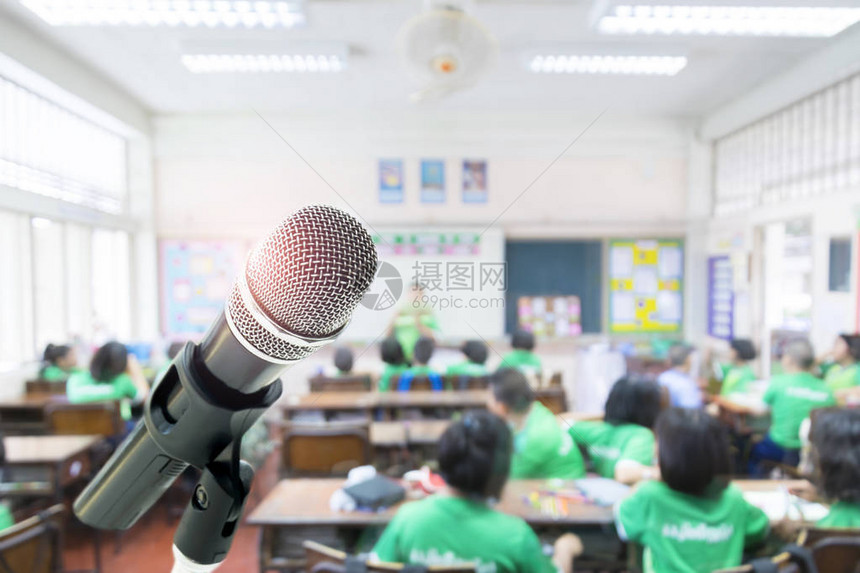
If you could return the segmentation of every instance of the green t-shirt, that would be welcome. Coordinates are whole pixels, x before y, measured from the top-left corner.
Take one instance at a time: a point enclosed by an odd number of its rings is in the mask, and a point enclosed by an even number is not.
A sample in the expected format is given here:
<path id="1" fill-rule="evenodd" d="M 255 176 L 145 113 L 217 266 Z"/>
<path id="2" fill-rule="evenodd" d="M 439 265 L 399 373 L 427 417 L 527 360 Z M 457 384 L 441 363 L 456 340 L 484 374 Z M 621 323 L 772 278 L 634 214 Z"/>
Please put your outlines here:
<path id="1" fill-rule="evenodd" d="M 824 379 L 827 387 L 832 391 L 836 391 L 851 388 L 860 384 L 860 364 L 855 363 L 846 367 L 836 363 L 829 366 L 826 370 Z"/>
<path id="2" fill-rule="evenodd" d="M 737 566 L 741 564 L 744 547 L 763 540 L 768 530 L 768 519 L 764 512 L 745 501 L 739 488 L 731 484 L 718 495 L 710 498 L 690 495 L 674 491 L 662 481 L 643 482 L 634 493 L 616 506 L 616 523 L 620 538 L 642 544 L 645 548 L 642 565 L 646 573 L 709 573 L 713 570 Z"/>
<path id="3" fill-rule="evenodd" d="M 749 365 L 736 366 L 734 365 L 729 365 L 723 369 L 723 379 L 720 394 L 724 396 L 733 393 L 741 393 L 747 391 L 749 382 L 756 380 L 755 374 Z"/>
<path id="4" fill-rule="evenodd" d="M 422 334 L 418 324 L 432 331 L 439 331 L 439 325 L 435 315 L 425 312 L 413 312 L 405 311 L 398 315 L 394 322 L 394 335 L 400 344 L 403 350 L 405 358 L 410 362 L 412 361 L 414 348 Z"/>
<path id="5" fill-rule="evenodd" d="M 137 394 L 137 390 L 129 374 L 121 373 L 108 382 L 97 382 L 87 370 L 72 375 L 67 382 L 66 392 L 70 403 L 84 403 L 88 402 L 129 399 L 134 399 Z M 127 420 L 131 419 L 131 410 L 128 404 L 124 402 L 121 406 L 121 412 L 123 419 Z"/>
<path id="6" fill-rule="evenodd" d="M 563 430 L 555 416 L 540 402 L 535 401 L 522 429 L 514 434 L 513 452 L 510 475 L 510 479 L 548 479 L 552 478 L 575 479 L 585 475 L 584 463 L 580 451 L 575 445 L 569 433 Z"/>
<path id="7" fill-rule="evenodd" d="M 806 372 L 778 375 L 773 377 L 763 399 L 771 408 L 771 424 L 769 435 L 774 442 L 784 448 L 797 449 L 801 447 L 799 432 L 803 420 L 809 416 L 813 409 L 832 406 L 836 404 L 832 391 L 826 387 L 822 380 Z"/>
<path id="8" fill-rule="evenodd" d="M 51 382 L 58 382 L 65 381 L 73 374 L 81 371 L 78 369 L 72 369 L 72 371 L 67 371 L 55 365 L 51 364 L 44 367 L 39 374 L 40 379 Z"/>
<path id="9" fill-rule="evenodd" d="M 405 503 L 390 522 L 372 551 L 372 556 L 381 561 L 428 565 L 444 565 L 476 563 L 478 573 L 553 573 L 557 570 L 543 553 L 537 536 L 524 520 L 494 510 L 481 502 L 438 494 L 419 501 Z"/>
<path id="10" fill-rule="evenodd" d="M 540 358 L 531 351 L 520 349 L 515 349 L 504 356 L 500 367 L 505 368 L 515 368 L 523 371 L 536 373 L 541 371 L 542 367 Z"/>
<path id="11" fill-rule="evenodd" d="M 478 377 L 487 376 L 489 372 L 485 365 L 476 363 L 470 361 L 466 361 L 461 363 L 452 365 L 447 368 L 446 374 L 449 376 L 457 376 Z"/>
<path id="12" fill-rule="evenodd" d="M 860 503 L 852 503 L 839 501 L 832 505 L 827 516 L 817 522 L 816 526 L 823 528 L 847 528 L 856 529 L 860 528 Z"/>
<path id="13" fill-rule="evenodd" d="M 650 429 L 634 424 L 625 424 L 615 425 L 602 421 L 582 421 L 574 424 L 569 431 L 570 435 L 577 444 L 586 448 L 589 457 L 594 465 L 595 470 L 603 477 L 614 479 L 616 463 L 621 460 L 631 460 L 647 466 L 654 464 L 655 437 Z"/>
<path id="14" fill-rule="evenodd" d="M 408 368 L 406 364 L 400 365 L 396 365 L 386 364 L 378 381 L 377 390 L 381 392 L 390 391 L 392 379 L 394 381 L 395 385 L 399 379 L 401 374 L 405 372 Z"/>
<path id="15" fill-rule="evenodd" d="M 14 525 L 14 519 L 8 507 L 4 504 L 0 502 L 0 531 L 8 528 Z"/>

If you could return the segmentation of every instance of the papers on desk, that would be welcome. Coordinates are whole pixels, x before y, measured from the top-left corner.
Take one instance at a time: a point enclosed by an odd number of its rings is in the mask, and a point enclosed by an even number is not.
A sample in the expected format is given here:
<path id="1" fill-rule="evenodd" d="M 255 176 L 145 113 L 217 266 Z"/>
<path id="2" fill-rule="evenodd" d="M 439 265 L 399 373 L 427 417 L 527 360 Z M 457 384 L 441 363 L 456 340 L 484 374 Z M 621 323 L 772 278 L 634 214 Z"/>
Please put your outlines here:
<path id="1" fill-rule="evenodd" d="M 774 491 L 756 491 L 744 492 L 744 498 L 751 504 L 763 510 L 771 521 L 778 521 L 785 518 L 792 520 L 801 520 L 807 522 L 815 522 L 825 517 L 828 513 L 828 508 L 822 504 L 806 501 L 783 490 Z"/>
<path id="2" fill-rule="evenodd" d="M 580 490 L 587 499 L 600 506 L 611 506 L 622 499 L 626 498 L 630 494 L 631 488 L 614 480 L 600 477 L 593 478 L 584 478 L 575 480 L 576 487 Z"/>

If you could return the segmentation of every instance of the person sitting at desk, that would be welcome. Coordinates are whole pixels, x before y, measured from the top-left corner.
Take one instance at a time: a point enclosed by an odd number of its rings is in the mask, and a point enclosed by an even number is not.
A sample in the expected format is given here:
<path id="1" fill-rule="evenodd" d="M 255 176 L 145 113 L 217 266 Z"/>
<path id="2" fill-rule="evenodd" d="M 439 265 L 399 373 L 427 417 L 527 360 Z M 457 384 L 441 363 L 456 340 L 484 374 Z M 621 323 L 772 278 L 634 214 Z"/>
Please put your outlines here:
<path id="1" fill-rule="evenodd" d="M 644 572 L 704 573 L 741 565 L 744 547 L 764 540 L 768 530 L 768 519 L 764 512 L 748 503 L 738 487 L 729 483 L 731 468 L 729 443 L 725 432 L 720 423 L 701 410 L 671 408 L 660 415 L 657 424 L 658 459 L 662 480 L 642 482 L 631 496 L 619 502 L 615 508 L 616 526 L 620 539 L 641 544 L 645 547 L 643 558 Z"/>
<path id="2" fill-rule="evenodd" d="M 415 364 L 401 375 L 398 382 L 398 391 L 410 391 L 412 382 L 417 377 L 426 377 L 430 382 L 433 391 L 439 391 L 443 390 L 443 382 L 440 374 L 430 367 L 429 363 L 435 350 L 435 343 L 432 338 L 426 337 L 422 337 L 415 343 L 414 356 Z"/>
<path id="3" fill-rule="evenodd" d="M 692 368 L 692 362 L 691 358 L 694 348 L 685 344 L 673 344 L 668 351 L 668 360 L 671 368 L 659 375 L 657 379 L 658 383 L 668 391 L 671 406 L 675 407 L 697 409 L 702 407 L 703 403 L 702 393 L 697 381 L 691 372 Z"/>
<path id="4" fill-rule="evenodd" d="M 511 435 L 503 420 L 488 412 L 469 412 L 446 430 L 439 441 L 438 460 L 441 475 L 447 484 L 445 490 L 421 500 L 403 504 L 385 530 L 371 552 L 372 559 L 387 562 L 398 562 L 428 566 L 432 565 L 475 564 L 478 572 L 511 573 L 570 573 L 573 569 L 573 558 L 582 552 L 581 541 L 572 534 L 563 535 L 555 543 L 555 551 L 552 561 L 544 555 L 539 538 L 523 519 L 496 511 L 487 502 L 492 499 L 500 499 L 508 476 L 511 454 Z"/>
<path id="5" fill-rule="evenodd" d="M 749 363 L 755 359 L 757 354 L 753 341 L 746 339 L 731 339 L 730 344 L 730 363 L 719 365 L 722 375 L 722 382 L 720 394 L 724 396 L 733 393 L 742 393 L 747 391 L 749 382 L 756 380 L 756 376 Z"/>
<path id="6" fill-rule="evenodd" d="M 836 339 L 828 360 L 821 365 L 825 383 L 830 390 L 837 392 L 855 387 L 860 385 L 860 351 L 860 336 L 849 334 L 840 334 Z"/>
<path id="7" fill-rule="evenodd" d="M 404 305 L 394 318 L 389 328 L 389 335 L 394 336 L 400 343 L 407 361 L 411 362 L 414 357 L 414 349 L 419 339 L 423 337 L 435 338 L 441 329 L 433 310 L 430 298 L 425 293 L 422 286 L 413 284 L 410 294 L 405 297 Z"/>
<path id="8" fill-rule="evenodd" d="M 828 515 L 815 524 L 823 528 L 845 528 L 860 529 L 860 410 L 841 408 L 821 411 L 816 415 L 812 426 L 811 437 L 818 489 L 832 503 Z"/>
<path id="9" fill-rule="evenodd" d="M 574 479 L 585 475 L 584 463 L 580 451 L 569 434 L 561 428 L 554 414 L 537 400 L 524 374 L 517 369 L 507 368 L 495 372 L 490 379 L 491 391 L 487 409 L 506 420 L 514 433 L 514 450 L 511 466 L 511 476 L 515 479 L 547 479 L 551 478 Z"/>
<path id="10" fill-rule="evenodd" d="M 535 337 L 533 333 L 519 328 L 513 335 L 511 343 L 513 350 L 504 356 L 500 368 L 515 368 L 529 374 L 539 375 L 542 369 L 541 359 L 534 353 L 535 343 Z"/>
<path id="11" fill-rule="evenodd" d="M 489 372 L 485 364 L 488 357 L 488 349 L 486 344 L 479 340 L 469 340 L 462 346 L 461 351 L 467 359 L 463 362 L 452 365 L 448 367 L 446 374 L 450 376 L 481 377 L 487 376 Z"/>
<path id="12" fill-rule="evenodd" d="M 146 397 L 149 388 L 141 368 L 134 355 L 130 355 L 124 345 L 118 342 L 109 342 L 96 351 L 91 361 L 90 370 L 74 374 L 69 378 L 66 389 L 68 398 L 71 403 L 81 403 L 110 400 L 141 400 Z M 127 421 L 132 417 L 129 402 L 123 401 L 121 408 L 122 418 Z"/>
<path id="13" fill-rule="evenodd" d="M 781 361 L 784 373 L 773 377 L 763 398 L 764 402 L 771 407 L 771 427 L 765 438 L 754 446 L 751 452 L 749 463 L 749 472 L 756 477 L 763 477 L 767 470 L 765 462 L 770 461 L 795 466 L 799 464 L 801 443 L 800 436 L 800 428 L 803 421 L 814 409 L 832 406 L 836 403 L 832 392 L 821 380 L 809 372 L 815 365 L 814 349 L 808 340 L 799 339 L 789 342 L 785 347 Z"/>
<path id="14" fill-rule="evenodd" d="M 604 421 L 585 421 L 575 422 L 568 432 L 578 446 L 584 447 L 596 470 L 602 477 L 613 479 L 622 483 L 631 484 L 641 480 L 659 478 L 659 468 L 654 466 L 655 438 L 652 430 L 662 408 L 660 388 L 654 382 L 633 380 L 625 377 L 618 380 L 611 390 L 605 404 Z"/>
<path id="15" fill-rule="evenodd" d="M 384 393 L 390 389 L 392 379 L 399 380 L 400 376 L 409 368 L 409 364 L 406 360 L 401 345 L 395 336 L 389 336 L 380 343 L 380 352 L 381 358 L 385 366 L 379 378 L 377 386 L 377 390 Z"/>
<path id="16" fill-rule="evenodd" d="M 71 374 L 80 371 L 77 365 L 77 356 L 73 347 L 69 345 L 60 345 L 48 344 L 43 353 L 43 365 L 39 373 L 39 379 L 51 382 L 59 382 L 66 381 Z"/>

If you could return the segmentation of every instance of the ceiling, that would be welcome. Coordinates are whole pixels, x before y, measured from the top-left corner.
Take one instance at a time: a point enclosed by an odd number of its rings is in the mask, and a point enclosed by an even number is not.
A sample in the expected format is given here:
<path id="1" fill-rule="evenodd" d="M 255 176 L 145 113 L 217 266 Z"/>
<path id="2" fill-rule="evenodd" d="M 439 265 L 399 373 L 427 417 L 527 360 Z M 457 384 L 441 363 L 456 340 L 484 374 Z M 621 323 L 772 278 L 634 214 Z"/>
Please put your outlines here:
<path id="1" fill-rule="evenodd" d="M 395 54 L 395 34 L 400 26 L 423 9 L 418 0 L 364 1 L 307 1 L 307 26 L 298 29 L 242 30 L 187 28 L 52 28 L 14 0 L 0 0 L 0 18 L 9 18 L 63 48 L 105 75 L 156 114 L 258 110 L 290 112 L 329 110 L 393 110 L 410 108 L 408 96 L 416 87 Z M 736 97 L 834 39 L 605 37 L 591 30 L 588 23 L 592 0 L 508 1 L 477 1 L 474 14 L 498 40 L 501 53 L 493 69 L 474 87 L 440 102 L 419 104 L 440 109 L 515 112 L 536 110 L 591 113 L 609 106 L 617 113 L 667 117 L 697 117 Z M 348 68 L 340 74 L 191 74 L 180 64 L 181 46 L 196 42 L 216 43 L 227 51 L 254 42 L 311 42 L 347 42 L 350 52 Z M 532 74 L 525 67 L 525 53 L 560 45 L 569 51 L 582 47 L 634 54 L 682 51 L 690 59 L 687 67 L 674 77 L 636 77 Z"/>

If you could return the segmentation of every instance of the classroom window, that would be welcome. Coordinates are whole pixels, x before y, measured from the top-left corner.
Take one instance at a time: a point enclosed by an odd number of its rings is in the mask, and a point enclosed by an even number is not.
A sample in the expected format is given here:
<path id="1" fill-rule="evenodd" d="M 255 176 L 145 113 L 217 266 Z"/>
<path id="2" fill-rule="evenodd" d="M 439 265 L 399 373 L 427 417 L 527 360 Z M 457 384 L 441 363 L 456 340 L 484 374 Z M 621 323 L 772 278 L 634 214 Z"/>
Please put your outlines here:
<path id="1" fill-rule="evenodd" d="M 829 245 L 829 253 L 828 290 L 832 292 L 850 292 L 851 249 L 851 238 L 831 238 Z"/>
<path id="2" fill-rule="evenodd" d="M 789 106 L 765 118 L 717 140 L 714 145 L 714 215 L 723 215 L 740 212 L 762 205 L 773 205 L 799 199 L 821 196 L 860 184 L 860 73 Z"/>
<path id="3" fill-rule="evenodd" d="M 0 270 L 0 315 L 0 371 L 18 366 L 22 360 L 32 355 L 32 301 L 30 257 L 30 221 L 28 217 L 15 213 L 0 211 Z"/>
<path id="4" fill-rule="evenodd" d="M 127 232 L 101 229 L 95 229 L 92 234 L 91 254 L 92 258 L 92 281 L 91 285 L 93 320 L 92 326 L 95 338 L 99 340 L 115 339 L 128 340 L 131 335 L 131 282 L 130 239 Z"/>
<path id="5" fill-rule="evenodd" d="M 100 126 L 4 77 L 0 77 L 0 153 L 0 185 L 49 197 L 111 213 L 121 213 L 124 209 L 127 190 L 126 142 L 122 136 Z"/>

